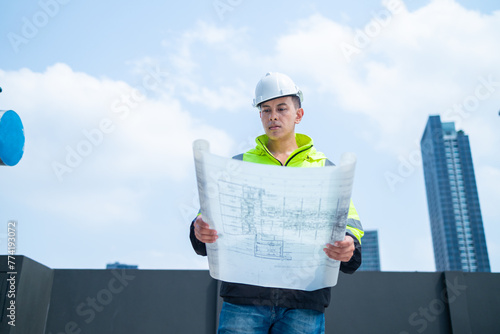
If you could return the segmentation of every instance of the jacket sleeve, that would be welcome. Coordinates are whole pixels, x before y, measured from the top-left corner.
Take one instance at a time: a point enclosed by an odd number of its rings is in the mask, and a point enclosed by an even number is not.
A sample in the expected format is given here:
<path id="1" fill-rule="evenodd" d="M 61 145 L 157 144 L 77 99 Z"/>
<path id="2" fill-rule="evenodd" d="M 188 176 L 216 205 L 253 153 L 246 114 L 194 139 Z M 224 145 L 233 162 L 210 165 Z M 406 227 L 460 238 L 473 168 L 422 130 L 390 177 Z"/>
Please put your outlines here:
<path id="1" fill-rule="evenodd" d="M 361 243 L 361 239 L 364 234 L 363 228 L 356 210 L 351 200 L 348 216 L 348 220 L 346 228 L 346 235 L 350 236 L 354 239 L 354 243 L 355 247 L 354 254 L 348 262 L 341 262 L 340 270 L 345 273 L 350 274 L 354 273 L 358 269 L 362 262 Z"/>
<path id="2" fill-rule="evenodd" d="M 198 255 L 205 256 L 207 255 L 206 244 L 198 240 L 195 235 L 194 230 L 194 222 L 196 218 L 191 222 L 190 229 L 190 240 L 193 248 Z M 199 212 L 197 216 L 201 214 Z"/>

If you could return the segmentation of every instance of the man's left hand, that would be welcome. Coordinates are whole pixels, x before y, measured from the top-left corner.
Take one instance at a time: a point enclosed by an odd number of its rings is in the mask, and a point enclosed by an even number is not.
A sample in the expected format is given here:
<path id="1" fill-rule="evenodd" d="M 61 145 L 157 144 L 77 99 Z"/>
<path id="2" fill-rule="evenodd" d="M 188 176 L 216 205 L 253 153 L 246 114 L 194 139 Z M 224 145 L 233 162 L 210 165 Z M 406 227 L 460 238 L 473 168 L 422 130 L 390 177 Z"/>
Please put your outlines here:
<path id="1" fill-rule="evenodd" d="M 355 249 L 353 237 L 346 235 L 343 241 L 338 241 L 333 244 L 328 243 L 324 249 L 323 249 L 327 256 L 332 259 L 337 260 L 344 262 L 348 262 L 353 255 Z"/>

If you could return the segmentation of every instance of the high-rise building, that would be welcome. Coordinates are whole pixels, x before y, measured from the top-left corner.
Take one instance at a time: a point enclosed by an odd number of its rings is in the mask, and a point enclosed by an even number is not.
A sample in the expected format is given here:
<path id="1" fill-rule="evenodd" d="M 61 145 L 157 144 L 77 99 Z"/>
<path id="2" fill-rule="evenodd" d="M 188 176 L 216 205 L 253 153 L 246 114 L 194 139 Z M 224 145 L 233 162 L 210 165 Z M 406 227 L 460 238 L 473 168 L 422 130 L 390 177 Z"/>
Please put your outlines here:
<path id="1" fill-rule="evenodd" d="M 451 270 L 473 272 L 490 272 L 490 268 L 482 219 L 471 153 L 468 136 L 462 131 L 456 131 L 454 122 L 442 123 L 439 116 L 430 116 L 421 140 L 421 148 L 429 214 L 433 243 L 435 262 L 437 271 L 446 271 Z"/>
<path id="2" fill-rule="evenodd" d="M 369 231 L 365 231 L 364 235 L 362 238 L 362 263 L 358 270 L 359 271 L 380 271 L 380 259 L 378 237 L 378 231 L 374 230 Z"/>

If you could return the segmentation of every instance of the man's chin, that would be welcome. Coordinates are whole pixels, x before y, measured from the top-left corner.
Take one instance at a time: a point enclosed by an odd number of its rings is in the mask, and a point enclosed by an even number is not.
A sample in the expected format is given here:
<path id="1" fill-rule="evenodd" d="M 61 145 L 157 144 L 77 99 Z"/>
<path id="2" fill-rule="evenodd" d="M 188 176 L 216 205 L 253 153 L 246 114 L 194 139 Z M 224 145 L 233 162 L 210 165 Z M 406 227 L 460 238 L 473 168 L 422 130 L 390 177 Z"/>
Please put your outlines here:
<path id="1" fill-rule="evenodd" d="M 267 135 L 269 139 L 274 140 L 279 140 L 282 136 L 278 133 L 276 132 L 278 131 L 267 131 L 266 134 Z"/>

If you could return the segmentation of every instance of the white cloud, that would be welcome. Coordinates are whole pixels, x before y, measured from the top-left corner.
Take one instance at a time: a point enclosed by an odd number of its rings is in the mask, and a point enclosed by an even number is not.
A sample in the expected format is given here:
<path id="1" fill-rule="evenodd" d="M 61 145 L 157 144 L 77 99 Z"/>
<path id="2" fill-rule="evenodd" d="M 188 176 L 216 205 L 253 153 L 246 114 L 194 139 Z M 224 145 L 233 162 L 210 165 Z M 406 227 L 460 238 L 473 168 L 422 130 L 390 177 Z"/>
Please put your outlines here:
<path id="1" fill-rule="evenodd" d="M 227 68 L 228 64 L 245 67 L 251 64 L 253 60 L 247 50 L 247 28 L 236 29 L 229 27 L 221 27 L 201 21 L 196 24 L 194 28 L 163 42 L 167 55 L 168 68 L 172 70 L 170 79 L 175 87 L 175 93 L 187 101 L 195 104 L 209 111 L 222 111 L 237 112 L 250 106 L 248 94 L 252 90 L 237 74 L 232 77 L 227 75 Z M 201 67 L 203 62 L 205 68 Z"/>
<path id="2" fill-rule="evenodd" d="M 95 78 L 85 74 L 72 71 L 70 67 L 64 64 L 57 64 L 50 67 L 43 73 L 36 73 L 26 69 L 15 72 L 0 72 L 1 79 L 9 89 L 5 97 L 8 104 L 15 106 L 25 125 L 26 139 L 26 152 L 23 159 L 26 165 L 38 168 L 46 168 L 48 163 L 57 162 L 68 167 L 66 159 L 72 150 L 82 159 L 71 159 L 77 167 L 68 166 L 74 170 L 93 167 L 96 174 L 129 176 L 150 173 L 172 179 L 185 176 L 186 167 L 192 164 L 192 154 L 191 143 L 198 138 L 205 138 L 211 141 L 216 152 L 220 154 L 227 153 L 232 144 L 231 140 L 223 131 L 202 124 L 180 105 L 179 101 L 167 95 L 152 99 L 123 82 Z M 63 174 L 63 179 L 71 177 L 71 173 Z M 142 87 L 143 92 L 147 92 L 147 87 Z"/>
<path id="3" fill-rule="evenodd" d="M 144 219 L 144 206 L 148 204 L 155 193 L 155 184 L 161 183 L 167 187 L 193 175 L 192 141 L 201 137 L 210 141 L 213 152 L 226 156 L 234 144 L 231 138 L 223 131 L 200 122 L 173 97 L 166 94 L 153 98 L 140 94 L 126 83 L 102 78 L 97 78 L 73 71 L 67 64 L 55 64 L 42 73 L 24 69 L 17 71 L 0 71 L 0 78 L 6 89 L 2 97 L 5 104 L 12 107 L 20 115 L 25 128 L 26 144 L 24 157 L 16 168 L 5 171 L 13 177 L 2 181 L 4 187 L 18 193 L 14 197 L 35 210 L 40 210 L 66 221 L 91 225 L 98 223 L 136 223 Z M 17 186 L 21 179 L 24 185 L 30 184 L 30 191 L 22 195 L 23 187 Z M 175 191 L 166 191 L 165 196 L 175 198 Z"/>
<path id="4" fill-rule="evenodd" d="M 326 94 L 332 94 L 345 110 L 363 114 L 376 121 L 377 126 L 374 130 L 382 133 L 376 147 L 400 153 L 413 146 L 414 140 L 419 140 L 427 115 L 443 113 L 475 92 L 479 79 L 492 75 L 496 81 L 500 82 L 500 72 L 495 55 L 500 54 L 500 44 L 492 41 L 500 40 L 500 11 L 490 15 L 482 15 L 464 8 L 452 1 L 435 1 L 414 12 L 409 12 L 403 7 L 384 24 L 374 16 L 363 29 L 353 29 L 335 22 L 318 14 L 303 20 L 288 34 L 280 38 L 277 45 L 275 59 L 288 73 L 307 78 L 313 78 Z M 500 103 L 500 87 L 488 99 L 481 102 L 480 107 Z M 340 49 L 347 42 L 359 51 L 347 59 Z M 367 29 L 376 26 L 380 29 L 374 33 Z M 365 42 L 358 36 L 368 36 Z"/>

